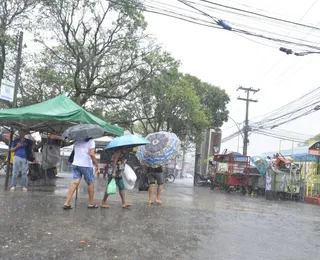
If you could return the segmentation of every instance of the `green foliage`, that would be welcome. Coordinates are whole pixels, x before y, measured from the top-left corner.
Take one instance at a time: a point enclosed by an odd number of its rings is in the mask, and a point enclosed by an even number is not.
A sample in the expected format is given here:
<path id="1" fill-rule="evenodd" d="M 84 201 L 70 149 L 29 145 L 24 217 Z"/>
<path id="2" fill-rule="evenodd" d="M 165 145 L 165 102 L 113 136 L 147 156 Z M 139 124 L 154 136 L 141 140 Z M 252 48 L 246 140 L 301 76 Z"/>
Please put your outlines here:
<path id="1" fill-rule="evenodd" d="M 320 141 L 320 134 L 318 134 L 312 138 L 308 139 L 305 143 L 301 144 L 304 146 L 310 146 L 315 143 L 319 141 Z"/>
<path id="2" fill-rule="evenodd" d="M 220 88 L 201 81 L 202 80 L 188 74 L 187 73 L 186 78 L 193 84 L 195 89 L 197 93 L 201 98 L 201 102 L 207 109 L 208 114 L 207 114 L 210 119 L 210 128 L 218 128 L 222 126 L 224 122 L 228 121 L 228 111 L 226 107 L 230 100 L 229 96 L 224 90 Z"/>
<path id="3" fill-rule="evenodd" d="M 186 146 L 202 136 L 202 132 L 209 127 L 220 127 L 227 118 L 228 111 L 226 109 L 229 98 L 223 90 L 201 81 L 195 77 L 179 73 L 177 63 L 172 63 L 170 69 L 164 71 L 158 76 L 144 84 L 137 92 L 133 102 L 129 100 L 122 100 L 104 105 L 107 109 L 105 114 L 107 120 L 144 135 L 146 135 L 151 132 L 164 131 L 171 131 L 177 134 Z M 214 97 L 205 95 L 216 95 L 223 100 L 216 101 Z M 217 120 L 215 114 L 220 117 Z M 219 104 L 212 104 L 217 101 Z"/>

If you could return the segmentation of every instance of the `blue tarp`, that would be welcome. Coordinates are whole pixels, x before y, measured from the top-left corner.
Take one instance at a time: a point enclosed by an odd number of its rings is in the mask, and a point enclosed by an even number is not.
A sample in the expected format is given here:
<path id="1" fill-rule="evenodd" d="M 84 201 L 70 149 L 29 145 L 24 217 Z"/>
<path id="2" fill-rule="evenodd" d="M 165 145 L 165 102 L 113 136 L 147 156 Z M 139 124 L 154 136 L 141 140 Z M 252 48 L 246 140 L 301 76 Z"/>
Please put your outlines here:
<path id="1" fill-rule="evenodd" d="M 283 156 L 287 157 L 291 157 L 293 160 L 298 161 L 313 161 L 318 157 L 313 156 L 308 154 L 309 146 L 303 146 L 301 147 L 294 147 L 294 149 L 281 150 L 280 152 Z M 262 157 L 265 158 L 268 156 L 272 158 L 274 154 L 279 153 L 279 151 L 275 152 L 272 152 L 264 153 L 258 156 L 258 157 Z"/>
<path id="2" fill-rule="evenodd" d="M 256 167 L 260 174 L 265 175 L 266 175 L 266 172 L 269 164 L 268 163 L 266 159 L 261 157 L 251 157 L 251 161 L 254 166 Z"/>

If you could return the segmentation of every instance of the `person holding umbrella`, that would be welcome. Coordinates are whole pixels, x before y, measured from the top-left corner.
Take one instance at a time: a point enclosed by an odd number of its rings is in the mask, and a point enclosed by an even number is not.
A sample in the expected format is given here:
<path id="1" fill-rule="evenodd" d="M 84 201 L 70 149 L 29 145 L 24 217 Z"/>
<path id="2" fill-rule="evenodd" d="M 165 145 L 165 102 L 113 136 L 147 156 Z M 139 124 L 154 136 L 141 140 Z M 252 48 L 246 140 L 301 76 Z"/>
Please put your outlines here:
<path id="1" fill-rule="evenodd" d="M 109 173 L 107 185 L 109 185 L 109 184 L 114 177 L 116 184 L 118 188 L 122 203 L 122 207 L 124 208 L 132 206 L 132 204 L 127 202 L 126 201 L 126 197 L 124 184 L 122 176 L 125 168 L 126 160 L 124 150 L 123 148 L 119 148 L 114 151 L 114 152 L 112 156 L 111 163 L 111 171 L 109 171 Z M 110 207 L 106 202 L 109 196 L 109 195 L 106 191 L 102 200 L 101 206 L 102 208 L 106 208 Z"/>
<path id="2" fill-rule="evenodd" d="M 111 160 L 111 170 L 109 171 L 109 175 L 107 185 L 107 187 L 114 177 L 122 202 L 122 207 L 125 208 L 132 206 L 132 204 L 127 202 L 126 201 L 125 186 L 122 178 L 126 163 L 125 153 L 125 149 L 136 146 L 148 144 L 149 141 L 139 136 L 133 135 L 129 135 L 125 136 L 119 137 L 111 141 L 105 148 L 105 150 L 111 149 L 114 151 Z M 110 206 L 106 203 L 109 196 L 107 189 L 102 200 L 101 207 L 104 208 L 109 208 Z"/>
<path id="3" fill-rule="evenodd" d="M 158 132 L 149 134 L 146 138 L 150 143 L 144 146 L 140 146 L 137 151 L 136 156 L 139 160 L 142 165 L 147 166 L 147 171 L 149 183 L 149 197 L 148 204 L 162 204 L 160 197 L 164 181 L 164 178 L 162 170 L 162 166 L 175 157 L 178 153 L 180 149 L 180 141 L 177 136 L 173 133 L 166 132 Z M 157 200 L 153 201 L 153 193 L 155 185 L 155 181 L 157 181 L 158 187 L 156 199 Z"/>
<path id="4" fill-rule="evenodd" d="M 148 204 L 150 205 L 154 203 L 157 204 L 162 204 L 161 199 L 161 195 L 163 187 L 164 180 L 164 176 L 163 171 L 161 166 L 160 166 L 156 168 L 147 167 L 147 170 L 148 180 L 150 184 L 148 191 L 149 195 L 149 197 Z M 155 181 L 157 181 L 158 188 L 157 189 L 156 199 L 153 202 L 153 196 L 155 185 Z"/>
<path id="5" fill-rule="evenodd" d="M 72 161 L 72 165 L 73 181 L 69 189 L 68 195 L 63 207 L 64 210 L 68 210 L 72 208 L 71 205 L 71 200 L 74 193 L 78 187 L 80 183 L 82 176 L 86 182 L 88 186 L 88 191 L 89 201 L 88 208 L 93 209 L 99 208 L 99 206 L 94 203 L 94 180 L 93 163 L 95 166 L 97 175 L 99 175 L 99 165 L 97 160 L 95 156 L 95 143 L 92 137 L 99 137 L 103 135 L 104 129 L 98 126 L 97 125 L 86 125 L 79 125 L 69 128 L 65 131 L 61 137 L 62 140 L 76 140 L 74 144 L 74 156 Z"/>

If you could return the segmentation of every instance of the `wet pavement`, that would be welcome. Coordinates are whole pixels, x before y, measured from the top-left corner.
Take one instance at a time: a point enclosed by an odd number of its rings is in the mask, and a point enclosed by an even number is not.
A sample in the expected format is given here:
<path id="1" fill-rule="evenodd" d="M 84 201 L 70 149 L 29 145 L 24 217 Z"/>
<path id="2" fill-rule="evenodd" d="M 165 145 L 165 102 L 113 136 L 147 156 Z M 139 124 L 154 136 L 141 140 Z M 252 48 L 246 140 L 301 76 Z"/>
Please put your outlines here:
<path id="1" fill-rule="evenodd" d="M 208 188 L 193 187 L 192 180 L 177 180 L 173 183 L 165 185 L 162 206 L 146 206 L 147 192 L 128 191 L 127 199 L 135 205 L 129 209 L 122 209 L 119 196 L 115 195 L 110 196 L 111 209 L 87 209 L 87 187 L 82 183 L 77 202 L 73 201 L 74 210 L 63 212 L 62 207 L 71 179 L 71 174 L 62 174 L 60 178 L 54 181 L 48 181 L 44 184 L 30 183 L 30 190 L 24 194 L 19 187 L 15 192 L 6 191 L 4 185 L 4 177 L 0 175 L 0 259 L 21 259 L 25 260 L 56 259 L 125 259 L 129 260 L 154 259 L 160 260 L 165 259 L 202 259 L 237 260 L 250 259 L 287 260 L 301 259 L 315 260 L 320 258 L 320 206 L 288 201 L 273 201 L 236 194 L 226 194 L 221 191 L 212 191 Z M 96 184 L 96 202 L 100 203 L 105 187 L 105 180 L 100 177 Z"/>

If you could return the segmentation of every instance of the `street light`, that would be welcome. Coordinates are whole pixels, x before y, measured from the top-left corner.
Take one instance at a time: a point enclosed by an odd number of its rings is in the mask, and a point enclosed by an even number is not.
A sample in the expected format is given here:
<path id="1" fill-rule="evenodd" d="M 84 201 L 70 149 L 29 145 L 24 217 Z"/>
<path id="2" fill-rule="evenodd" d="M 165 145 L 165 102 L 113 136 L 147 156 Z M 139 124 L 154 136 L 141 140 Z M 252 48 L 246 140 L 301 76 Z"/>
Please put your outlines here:
<path id="1" fill-rule="evenodd" d="M 295 52 L 291 49 L 286 48 L 282 47 L 281 47 L 278 49 L 282 52 L 286 53 L 288 55 L 295 54 L 293 55 L 300 56 L 305 56 L 311 54 L 320 54 L 320 51 L 317 52 L 313 51 L 299 52 Z"/>

